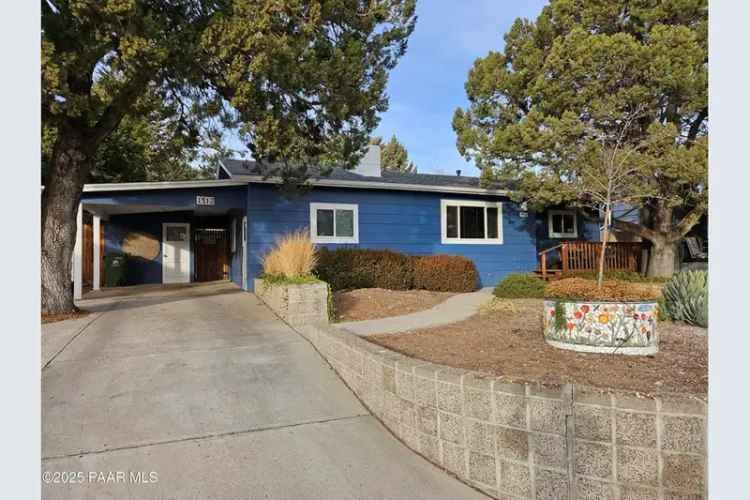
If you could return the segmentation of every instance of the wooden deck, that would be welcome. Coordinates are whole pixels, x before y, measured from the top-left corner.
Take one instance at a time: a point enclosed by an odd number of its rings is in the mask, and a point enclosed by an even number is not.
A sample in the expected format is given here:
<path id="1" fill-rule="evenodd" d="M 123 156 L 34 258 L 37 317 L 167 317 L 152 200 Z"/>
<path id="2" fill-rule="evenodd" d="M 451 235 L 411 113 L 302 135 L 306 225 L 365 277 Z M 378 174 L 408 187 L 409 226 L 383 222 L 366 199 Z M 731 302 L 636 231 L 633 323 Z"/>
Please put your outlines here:
<path id="1" fill-rule="evenodd" d="M 601 249 L 601 243 L 588 241 L 569 241 L 539 252 L 539 267 L 536 272 L 542 279 L 547 280 L 565 275 L 598 271 L 598 267 Z M 605 263 L 605 271 L 616 271 L 639 272 L 641 267 L 643 243 L 638 242 L 609 242 L 606 248 Z M 553 264 L 553 254 L 558 256 L 557 262 Z"/>

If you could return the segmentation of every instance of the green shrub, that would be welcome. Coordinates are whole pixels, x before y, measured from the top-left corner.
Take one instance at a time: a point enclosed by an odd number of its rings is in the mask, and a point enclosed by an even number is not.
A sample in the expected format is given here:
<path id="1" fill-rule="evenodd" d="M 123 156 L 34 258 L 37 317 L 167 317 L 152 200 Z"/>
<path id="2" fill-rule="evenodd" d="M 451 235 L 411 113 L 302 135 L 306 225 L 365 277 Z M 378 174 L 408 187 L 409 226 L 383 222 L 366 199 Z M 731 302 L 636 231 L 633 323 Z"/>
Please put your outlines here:
<path id="1" fill-rule="evenodd" d="M 414 288 L 433 291 L 456 292 L 460 293 L 475 291 L 478 287 L 479 275 L 473 262 L 465 257 L 448 255 L 434 255 L 414 257 Z"/>
<path id="2" fill-rule="evenodd" d="M 669 321 L 673 319 L 670 317 L 666 306 L 666 302 L 663 294 L 658 300 L 656 315 L 658 321 Z"/>
<path id="3" fill-rule="evenodd" d="M 348 289 L 365 288 L 379 288 L 399 290 L 413 289 L 414 269 L 413 257 L 387 250 L 350 249 L 348 248 L 332 250 L 325 248 L 319 248 L 315 274 L 322 280 L 328 282 L 335 291 Z"/>
<path id="4" fill-rule="evenodd" d="M 704 271 L 685 271 L 674 275 L 670 281 L 666 283 L 662 291 L 664 298 L 664 313 L 672 319 L 704 327 L 708 327 L 708 273 Z"/>
<path id="5" fill-rule="evenodd" d="M 493 292 L 496 297 L 503 298 L 544 298 L 545 286 L 543 281 L 536 276 L 531 274 L 510 274 L 497 284 Z"/>

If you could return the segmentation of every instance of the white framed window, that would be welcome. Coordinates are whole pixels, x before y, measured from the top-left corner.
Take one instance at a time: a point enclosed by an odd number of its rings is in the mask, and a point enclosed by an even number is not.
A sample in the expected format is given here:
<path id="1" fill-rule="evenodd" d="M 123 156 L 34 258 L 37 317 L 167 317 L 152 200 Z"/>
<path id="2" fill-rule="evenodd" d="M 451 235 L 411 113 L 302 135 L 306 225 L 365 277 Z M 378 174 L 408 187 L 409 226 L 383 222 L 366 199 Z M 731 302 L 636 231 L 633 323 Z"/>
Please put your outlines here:
<path id="1" fill-rule="evenodd" d="M 441 226 L 442 230 L 441 239 L 442 244 L 503 244 L 502 202 L 498 202 L 467 200 L 441 200 Z"/>
<path id="2" fill-rule="evenodd" d="M 318 243 L 332 243 L 355 244 L 359 243 L 358 210 L 358 205 L 354 204 L 326 203 L 310 203 L 310 229 L 313 242 Z"/>
<path id="3" fill-rule="evenodd" d="M 576 211 L 572 210 L 548 210 L 548 234 L 550 238 L 574 238 L 578 236 Z"/>

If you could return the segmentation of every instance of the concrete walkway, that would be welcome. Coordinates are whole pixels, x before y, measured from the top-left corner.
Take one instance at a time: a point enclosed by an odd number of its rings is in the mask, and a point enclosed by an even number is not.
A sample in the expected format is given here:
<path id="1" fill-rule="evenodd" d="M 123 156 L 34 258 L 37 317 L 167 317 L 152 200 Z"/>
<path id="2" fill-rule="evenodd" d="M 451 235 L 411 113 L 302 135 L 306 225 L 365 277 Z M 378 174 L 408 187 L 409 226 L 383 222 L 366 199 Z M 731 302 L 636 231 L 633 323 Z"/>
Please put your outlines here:
<path id="1" fill-rule="evenodd" d="M 476 292 L 456 295 L 427 310 L 400 316 L 362 321 L 337 323 L 337 326 L 357 335 L 364 336 L 376 334 L 388 334 L 438 326 L 461 321 L 473 315 L 483 303 L 491 298 L 492 288 L 483 288 Z"/>
<path id="2" fill-rule="evenodd" d="M 97 310 L 86 325 L 44 324 L 42 338 L 66 332 L 62 350 L 49 343 L 50 361 L 42 371 L 42 495 L 49 499 L 85 498 L 306 499 L 480 499 L 486 497 L 441 471 L 402 445 L 371 416 L 308 342 L 275 317 L 254 295 L 241 291 L 229 283 L 142 292 L 134 290 L 80 303 L 81 308 Z"/>

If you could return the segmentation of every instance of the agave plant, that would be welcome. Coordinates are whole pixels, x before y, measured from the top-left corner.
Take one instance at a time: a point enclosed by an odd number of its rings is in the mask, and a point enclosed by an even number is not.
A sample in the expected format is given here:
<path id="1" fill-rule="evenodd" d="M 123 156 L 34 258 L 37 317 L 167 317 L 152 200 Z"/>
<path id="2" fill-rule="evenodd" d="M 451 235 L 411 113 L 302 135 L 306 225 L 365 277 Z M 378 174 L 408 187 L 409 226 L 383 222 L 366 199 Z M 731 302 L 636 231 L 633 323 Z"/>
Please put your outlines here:
<path id="1" fill-rule="evenodd" d="M 685 271 L 674 275 L 670 281 L 665 284 L 662 294 L 664 298 L 662 305 L 665 314 L 672 319 L 704 327 L 708 327 L 708 273 L 704 271 Z"/>

